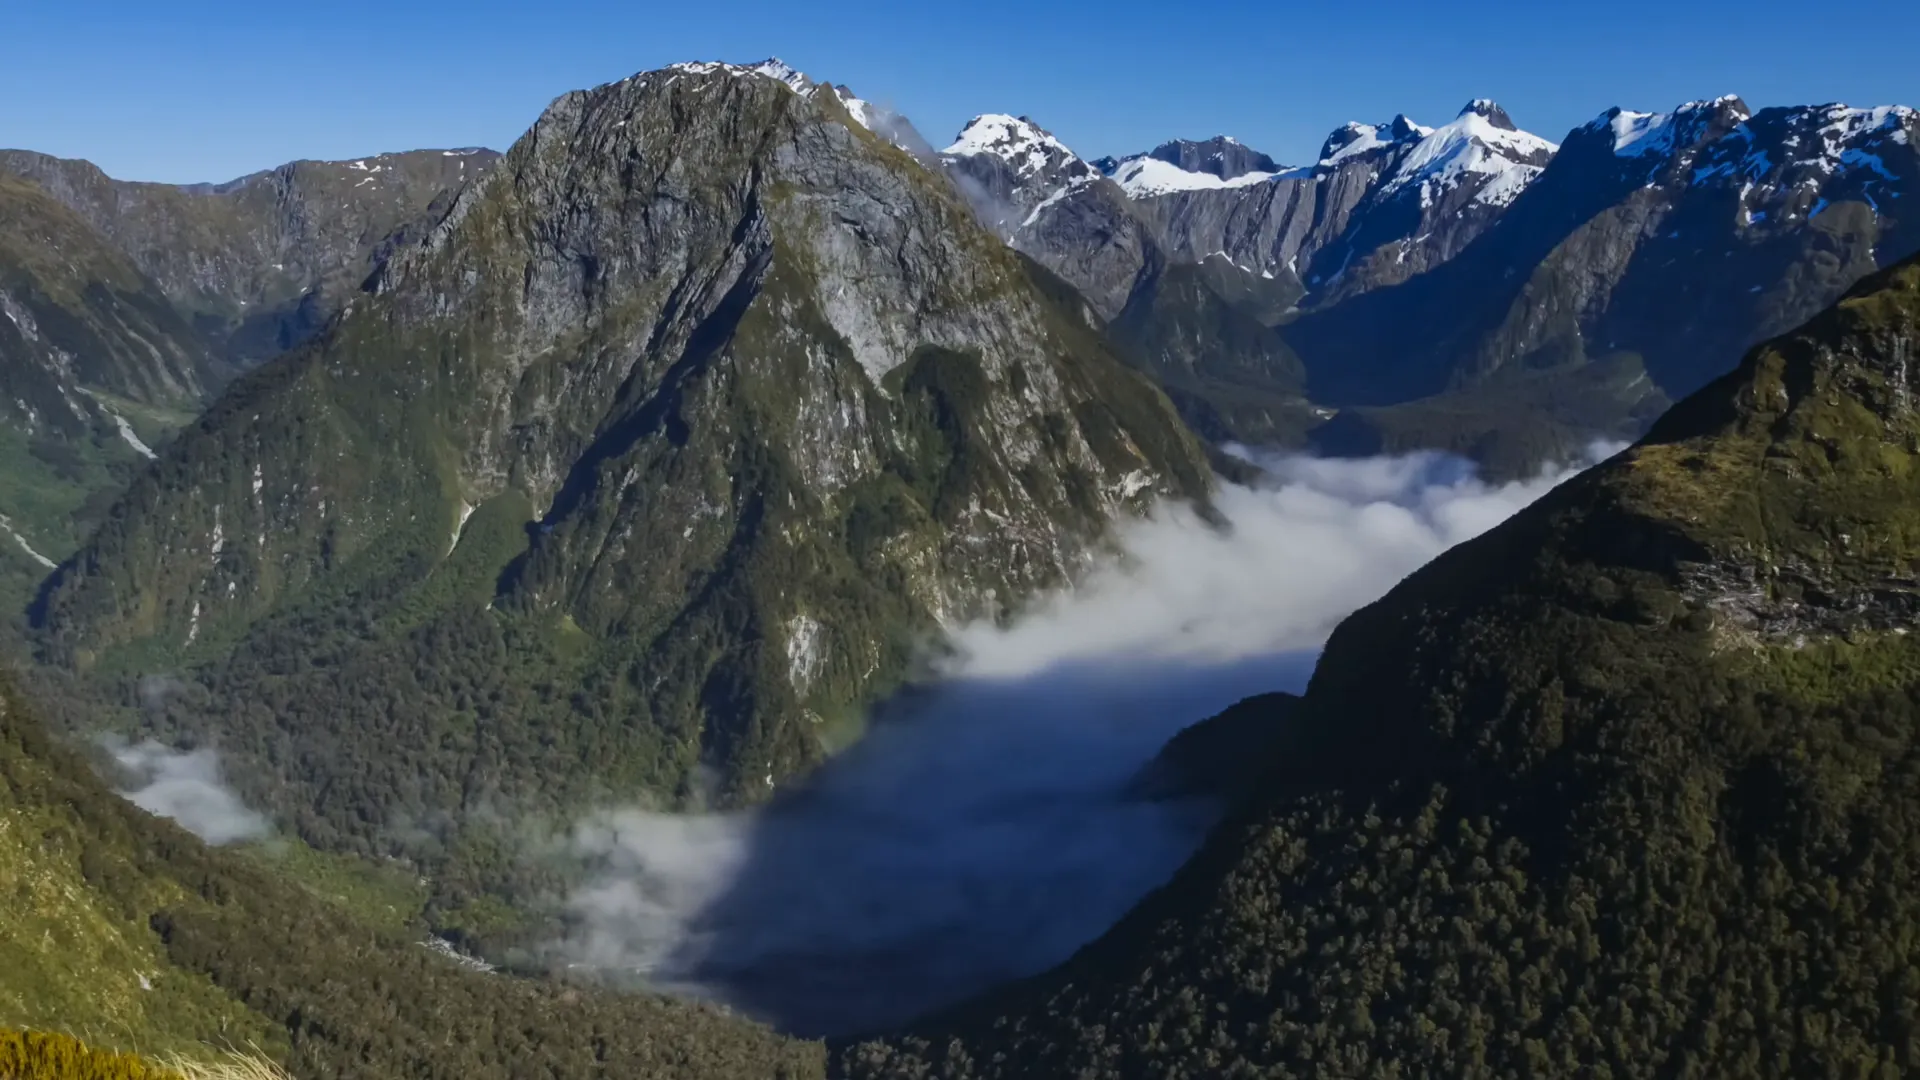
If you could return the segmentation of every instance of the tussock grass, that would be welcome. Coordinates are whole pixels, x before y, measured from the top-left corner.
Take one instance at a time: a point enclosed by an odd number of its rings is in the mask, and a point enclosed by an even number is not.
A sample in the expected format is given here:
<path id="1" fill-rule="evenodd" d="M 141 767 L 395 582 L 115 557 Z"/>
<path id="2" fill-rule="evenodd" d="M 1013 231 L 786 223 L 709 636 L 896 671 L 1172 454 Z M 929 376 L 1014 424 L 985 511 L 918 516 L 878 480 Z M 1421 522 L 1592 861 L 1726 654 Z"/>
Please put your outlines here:
<path id="1" fill-rule="evenodd" d="M 78 1038 L 60 1032 L 0 1030 L 0 1080 L 291 1080 L 289 1073 L 253 1046 L 247 1051 L 230 1051 L 211 1059 L 191 1059 L 176 1054 L 154 1061 L 134 1054 L 92 1047 Z"/>

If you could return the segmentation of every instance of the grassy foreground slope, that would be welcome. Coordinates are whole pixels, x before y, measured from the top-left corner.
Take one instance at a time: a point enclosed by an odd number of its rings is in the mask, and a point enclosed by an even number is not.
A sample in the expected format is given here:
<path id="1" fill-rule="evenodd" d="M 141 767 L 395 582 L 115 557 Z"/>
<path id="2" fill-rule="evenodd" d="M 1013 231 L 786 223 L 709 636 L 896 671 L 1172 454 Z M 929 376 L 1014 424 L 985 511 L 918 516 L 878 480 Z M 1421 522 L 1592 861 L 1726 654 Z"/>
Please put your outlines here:
<path id="1" fill-rule="evenodd" d="M 342 1077 L 806 1077 L 821 1072 L 819 1048 L 787 1040 L 720 1010 L 647 996 L 619 996 L 556 982 L 533 982 L 470 970 L 398 933 L 365 926 L 251 861 L 207 848 L 169 823 L 148 816 L 112 794 L 77 755 L 50 740 L 10 688 L 0 687 L 0 959 L 0 1025 L 70 1033 L 99 1047 L 204 1059 L 211 1051 L 257 1044 L 301 1078 Z"/>
<path id="2" fill-rule="evenodd" d="M 846 1048 L 840 1062 L 852 1077 L 1746 1076 L 1896 1077 L 1920 1069 L 1920 643 L 1909 631 L 1920 608 L 1920 430 L 1912 347 L 1920 337 L 1920 262 L 1875 276 L 1801 329 L 1753 351 L 1739 369 L 1675 407 L 1638 446 L 1561 487 L 1501 527 L 1444 555 L 1337 629 L 1303 701 L 1273 700 L 1292 713 L 1241 809 L 1172 882 L 1061 969 L 904 1036 Z"/>

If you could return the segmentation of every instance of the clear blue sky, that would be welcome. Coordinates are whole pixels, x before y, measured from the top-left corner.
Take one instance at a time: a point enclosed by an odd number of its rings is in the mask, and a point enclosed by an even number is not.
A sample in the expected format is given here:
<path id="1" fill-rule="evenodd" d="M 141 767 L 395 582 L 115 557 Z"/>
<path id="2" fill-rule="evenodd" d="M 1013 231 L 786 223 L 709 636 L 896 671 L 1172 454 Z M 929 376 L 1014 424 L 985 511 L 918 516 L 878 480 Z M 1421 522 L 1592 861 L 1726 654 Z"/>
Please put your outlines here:
<path id="1" fill-rule="evenodd" d="M 1350 118 L 1378 122 L 1404 111 L 1423 123 L 1441 123 L 1474 96 L 1501 100 L 1522 127 L 1555 139 L 1614 103 L 1650 110 L 1734 91 L 1755 105 L 1834 101 L 1920 104 L 1920 66 L 1908 55 L 1913 3 L 1854 0 L 1838 10 L 1761 0 L 1623 0 L 1578 8 L 1500 0 L 1473 3 L 1112 0 L 1102 5 L 974 0 L 909 4 L 842 0 L 684 0 L 669 4 L 599 0 L 336 0 L 320 3 L 196 0 L 0 0 L 0 144 L 92 159 L 120 178 L 175 181 L 221 180 L 300 157 L 346 158 L 384 150 L 478 144 L 504 149 L 555 95 L 684 59 L 756 60 L 771 55 L 908 114 L 937 146 L 979 111 L 1027 113 L 1088 157 L 1144 149 L 1167 137 L 1229 133 L 1290 163 L 1311 160 L 1327 131 Z"/>

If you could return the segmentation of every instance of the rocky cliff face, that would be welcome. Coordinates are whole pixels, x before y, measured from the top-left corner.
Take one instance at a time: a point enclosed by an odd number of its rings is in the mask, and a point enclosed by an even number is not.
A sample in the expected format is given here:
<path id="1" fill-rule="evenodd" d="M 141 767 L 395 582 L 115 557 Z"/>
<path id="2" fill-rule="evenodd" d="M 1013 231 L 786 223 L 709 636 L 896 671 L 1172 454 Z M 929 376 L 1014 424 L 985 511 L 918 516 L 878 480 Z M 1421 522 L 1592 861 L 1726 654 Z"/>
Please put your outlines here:
<path id="1" fill-rule="evenodd" d="M 221 727 L 221 743 L 267 771 L 257 792 L 319 842 L 393 841 L 395 820 L 430 821 L 493 798 L 564 803 L 607 792 L 691 797 L 697 777 L 716 774 L 726 799 L 752 799 L 819 756 L 835 722 L 903 670 L 918 640 L 945 622 L 993 614 L 1070 575 L 1113 518 L 1160 496 L 1205 497 L 1203 456 L 1158 390 L 1114 359 L 1078 296 L 979 226 L 945 180 L 860 124 L 837 93 L 769 68 L 699 64 L 666 69 L 560 98 L 492 171 L 464 189 L 437 226 L 393 254 L 376 284 L 319 342 L 239 382 L 123 501 L 112 522 L 56 583 L 39 615 L 49 649 L 103 674 L 179 666 L 243 715 Z"/>
<path id="2" fill-rule="evenodd" d="M 172 304 L 216 347 L 224 378 L 311 337 L 364 281 L 397 231 L 433 216 L 460 186 L 484 173 L 498 155 L 488 149 L 411 151 L 337 162 L 301 161 L 220 184 L 180 186 L 112 180 L 90 163 L 21 151 L 0 151 L 0 171 L 34 182 L 81 217 L 159 285 Z"/>
<path id="3" fill-rule="evenodd" d="M 1920 262 L 1878 276 L 1804 328 L 1751 353 L 1739 369 L 1672 410 L 1643 443 L 1555 491 L 1503 526 L 1444 555 L 1335 631 L 1304 699 L 1258 698 L 1176 745 L 1167 763 L 1230 785 L 1240 808 L 1173 881 L 1062 968 L 925 1026 L 925 1033 L 846 1049 L 841 1064 L 851 1077 L 1176 1077 L 1315 1074 L 1647 1077 L 1839 1070 L 1897 1076 L 1919 1049 L 1920 845 L 1912 824 L 1920 818 L 1920 647 L 1912 638 L 1920 437 L 1912 348 L 1920 336 Z M 1249 777 L 1220 739 L 1264 755 L 1265 769 Z"/>
<path id="4" fill-rule="evenodd" d="M 1093 167 L 1027 118 L 992 114 L 975 117 L 940 155 L 954 183 L 978 212 L 980 219 L 1016 249 L 1032 257 L 1077 288 L 1104 320 L 1117 316 L 1137 287 L 1151 275 L 1158 256 L 1154 237 L 1132 211 L 1123 192 Z"/>
<path id="5" fill-rule="evenodd" d="M 1450 124 L 1428 129 L 1402 116 L 1384 125 L 1349 124 L 1329 135 L 1317 164 L 1303 168 L 1230 171 L 1192 167 L 1184 155 L 1156 153 L 1118 163 L 1113 172 L 1176 260 L 1197 261 L 1217 252 L 1256 273 L 1294 276 L 1303 282 L 1310 304 L 1323 304 L 1413 276 L 1452 257 L 1504 211 L 1553 156 L 1555 144 L 1515 129 L 1505 111 L 1490 101 L 1474 101 Z"/>

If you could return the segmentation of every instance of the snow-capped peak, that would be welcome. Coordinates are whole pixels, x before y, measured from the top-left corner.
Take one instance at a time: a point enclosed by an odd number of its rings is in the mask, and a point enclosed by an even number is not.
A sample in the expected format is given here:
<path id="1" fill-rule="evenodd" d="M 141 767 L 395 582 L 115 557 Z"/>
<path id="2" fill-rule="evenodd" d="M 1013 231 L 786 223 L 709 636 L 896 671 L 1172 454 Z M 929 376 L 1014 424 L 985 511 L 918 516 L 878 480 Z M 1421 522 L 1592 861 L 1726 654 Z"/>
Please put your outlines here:
<path id="1" fill-rule="evenodd" d="M 1587 130 L 1610 132 L 1614 154 L 1623 157 L 1642 157 L 1670 152 L 1682 145 L 1689 145 L 1697 141 L 1716 117 L 1735 124 L 1751 118 L 1751 111 L 1737 95 L 1724 95 L 1716 99 L 1687 102 L 1671 113 L 1642 113 L 1615 107 L 1587 125 Z"/>
<path id="2" fill-rule="evenodd" d="M 974 118 L 962 130 L 954 142 L 943 150 L 943 154 L 956 157 L 989 154 L 1002 158 L 1012 166 L 1017 176 L 1027 178 L 1064 165 L 1076 163 L 1091 171 L 1074 153 L 1053 136 L 1027 118 L 1000 114 L 984 114 Z"/>
<path id="3" fill-rule="evenodd" d="M 1351 122 L 1334 131 L 1322 146 L 1321 165 L 1331 165 L 1374 150 L 1427 136 L 1433 129 L 1417 124 L 1404 114 L 1400 114 L 1387 124 L 1373 125 Z"/>
<path id="4" fill-rule="evenodd" d="M 1382 189 L 1385 193 L 1416 186 L 1424 207 L 1471 176 L 1487 178 L 1475 198 L 1480 202 L 1503 206 L 1511 202 L 1537 176 L 1558 149 L 1557 144 L 1513 127 L 1505 112 L 1491 102 L 1473 102 L 1454 121 L 1423 134 L 1400 161 Z"/>
<path id="5" fill-rule="evenodd" d="M 1828 182 L 1854 177 L 1861 195 L 1872 207 L 1875 198 L 1867 189 L 1896 178 L 1885 157 L 1890 151 L 1905 157 L 1915 135 L 1920 133 L 1920 115 L 1904 105 L 1861 108 L 1833 104 L 1769 110 L 1743 120 L 1697 154 L 1691 176 L 1693 183 L 1718 180 L 1740 184 L 1743 208 L 1768 199 L 1793 199 L 1793 193 L 1812 188 L 1823 203 Z"/>
<path id="6" fill-rule="evenodd" d="M 1457 116 L 1477 115 L 1496 128 L 1516 132 L 1517 128 L 1506 111 L 1497 103 L 1490 99 L 1478 98 L 1468 103 Z"/>
<path id="7" fill-rule="evenodd" d="M 682 62 L 670 65 L 667 70 L 679 73 L 701 75 L 724 73 L 737 76 L 760 76 L 774 79 L 801 93 L 809 92 L 817 84 L 809 77 L 776 58 L 770 58 L 755 64 L 743 65 L 711 61 Z"/>

